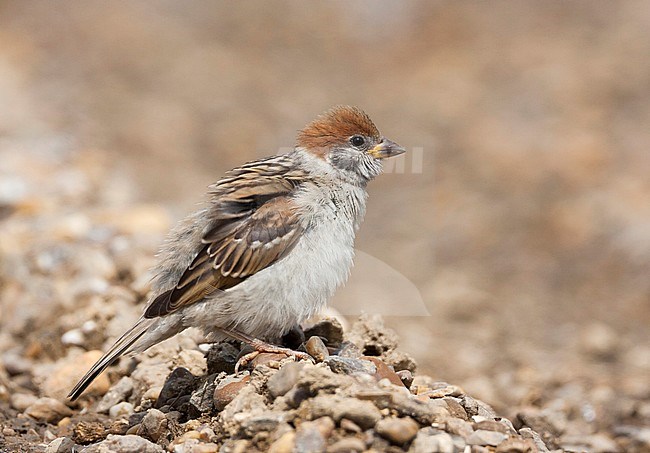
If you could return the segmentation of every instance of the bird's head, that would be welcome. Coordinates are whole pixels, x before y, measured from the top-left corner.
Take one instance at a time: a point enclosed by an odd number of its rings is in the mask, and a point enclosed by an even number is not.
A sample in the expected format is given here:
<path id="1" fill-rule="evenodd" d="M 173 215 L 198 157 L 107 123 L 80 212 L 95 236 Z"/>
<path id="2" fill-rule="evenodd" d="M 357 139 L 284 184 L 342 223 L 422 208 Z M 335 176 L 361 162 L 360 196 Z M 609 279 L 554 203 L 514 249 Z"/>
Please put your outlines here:
<path id="1" fill-rule="evenodd" d="M 318 117 L 298 133 L 297 146 L 324 160 L 333 167 L 363 182 L 373 179 L 382 171 L 382 160 L 386 158 L 399 155 L 406 150 L 394 142 L 383 137 L 367 114 L 357 107 L 345 106 L 337 106 Z"/>

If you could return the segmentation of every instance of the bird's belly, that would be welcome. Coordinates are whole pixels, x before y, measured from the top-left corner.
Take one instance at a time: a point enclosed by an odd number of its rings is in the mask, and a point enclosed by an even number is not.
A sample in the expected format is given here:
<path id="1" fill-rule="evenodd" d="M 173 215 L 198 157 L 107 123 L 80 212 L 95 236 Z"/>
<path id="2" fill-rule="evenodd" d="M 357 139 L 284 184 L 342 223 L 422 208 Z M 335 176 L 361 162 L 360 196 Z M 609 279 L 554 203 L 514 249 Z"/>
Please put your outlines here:
<path id="1" fill-rule="evenodd" d="M 232 288 L 187 308 L 184 314 L 184 324 L 202 327 L 207 334 L 215 327 L 233 328 L 258 338 L 270 340 L 277 339 L 294 326 L 320 311 L 337 288 L 347 280 L 353 259 L 354 227 L 335 221 L 322 223 L 306 232 L 287 256 Z"/>

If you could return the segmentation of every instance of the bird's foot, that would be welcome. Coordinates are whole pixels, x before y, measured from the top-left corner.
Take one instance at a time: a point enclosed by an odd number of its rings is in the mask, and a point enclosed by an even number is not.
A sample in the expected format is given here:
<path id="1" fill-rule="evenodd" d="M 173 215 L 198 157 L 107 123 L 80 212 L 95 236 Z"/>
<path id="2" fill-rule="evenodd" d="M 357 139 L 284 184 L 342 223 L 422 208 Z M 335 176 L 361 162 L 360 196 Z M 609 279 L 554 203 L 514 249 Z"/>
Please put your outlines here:
<path id="1" fill-rule="evenodd" d="M 261 353 L 283 354 L 289 357 L 293 357 L 297 359 L 313 360 L 311 356 L 305 352 L 297 351 L 291 349 L 270 344 L 256 339 L 246 342 L 255 349 L 253 351 L 244 355 L 238 360 L 235 366 L 235 373 L 238 373 L 241 367 L 245 366 Z"/>

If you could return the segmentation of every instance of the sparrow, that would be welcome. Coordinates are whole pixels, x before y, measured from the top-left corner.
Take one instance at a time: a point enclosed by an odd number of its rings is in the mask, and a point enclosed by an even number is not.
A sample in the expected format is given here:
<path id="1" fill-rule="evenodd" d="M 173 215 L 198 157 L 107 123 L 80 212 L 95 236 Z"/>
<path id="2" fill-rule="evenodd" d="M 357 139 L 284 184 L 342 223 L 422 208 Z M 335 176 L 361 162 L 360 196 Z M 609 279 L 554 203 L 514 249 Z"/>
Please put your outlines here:
<path id="1" fill-rule="evenodd" d="M 90 369 L 67 396 L 72 400 L 76 400 L 97 376 L 124 354 L 136 354 L 190 327 L 199 327 L 211 343 L 232 338 L 251 345 L 255 352 L 278 352 L 300 357 L 307 354 L 276 345 L 279 339 L 294 327 L 320 311 L 337 288 L 347 280 L 353 262 L 355 234 L 365 214 L 368 182 L 382 173 L 382 160 L 405 153 L 405 149 L 382 136 L 367 114 L 357 107 L 337 106 L 319 116 L 298 133 L 295 147 L 288 153 L 250 162 L 227 172 L 224 178 L 210 186 L 205 206 L 179 223 L 171 232 L 161 248 L 151 284 L 152 295 L 141 316 Z"/>

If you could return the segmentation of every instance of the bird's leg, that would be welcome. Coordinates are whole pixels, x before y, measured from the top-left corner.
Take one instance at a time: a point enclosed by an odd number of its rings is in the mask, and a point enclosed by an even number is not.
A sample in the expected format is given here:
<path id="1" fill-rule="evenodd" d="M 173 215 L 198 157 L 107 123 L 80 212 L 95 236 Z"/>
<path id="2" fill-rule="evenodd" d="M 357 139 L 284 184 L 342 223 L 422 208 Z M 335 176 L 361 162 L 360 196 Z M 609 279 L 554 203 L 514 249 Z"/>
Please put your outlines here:
<path id="1" fill-rule="evenodd" d="M 226 334 L 237 340 L 249 345 L 255 350 L 252 352 L 244 355 L 238 360 L 235 366 L 235 373 L 239 372 L 239 367 L 244 366 L 261 353 L 267 353 L 284 354 L 291 357 L 310 360 L 312 359 L 310 355 L 304 352 L 292 350 L 292 349 L 271 344 L 265 342 L 234 329 L 220 329 Z"/>

